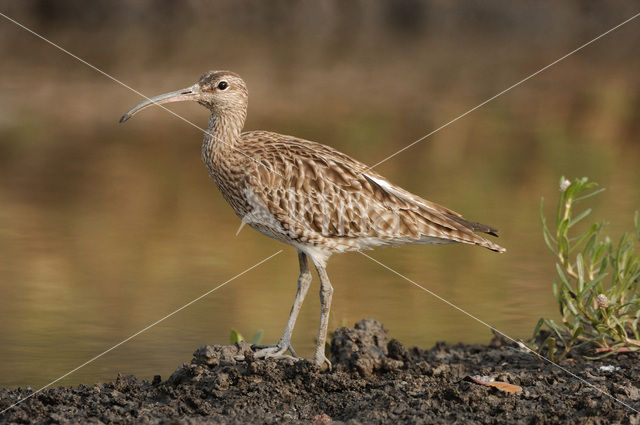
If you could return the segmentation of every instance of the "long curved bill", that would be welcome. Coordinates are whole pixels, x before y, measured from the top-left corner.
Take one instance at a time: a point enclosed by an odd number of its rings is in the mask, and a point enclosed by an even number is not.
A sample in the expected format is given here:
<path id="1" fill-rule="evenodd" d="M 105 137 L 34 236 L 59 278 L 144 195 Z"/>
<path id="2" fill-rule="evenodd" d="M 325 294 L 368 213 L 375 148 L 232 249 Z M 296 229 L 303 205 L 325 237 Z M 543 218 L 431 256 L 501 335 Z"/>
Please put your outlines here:
<path id="1" fill-rule="evenodd" d="M 159 95 L 144 101 L 135 106 L 121 117 L 119 122 L 122 123 L 126 121 L 138 112 L 150 106 L 173 102 L 197 100 L 198 96 L 198 86 L 195 85 L 190 87 L 172 92 Z"/>

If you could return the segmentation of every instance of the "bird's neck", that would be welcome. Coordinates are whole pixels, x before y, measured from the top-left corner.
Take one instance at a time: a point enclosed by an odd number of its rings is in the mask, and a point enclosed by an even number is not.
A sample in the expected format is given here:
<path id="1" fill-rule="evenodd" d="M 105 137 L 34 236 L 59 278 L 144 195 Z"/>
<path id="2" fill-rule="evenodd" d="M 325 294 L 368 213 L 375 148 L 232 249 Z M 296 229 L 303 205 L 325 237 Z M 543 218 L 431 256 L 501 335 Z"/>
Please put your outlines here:
<path id="1" fill-rule="evenodd" d="M 202 158 L 211 172 L 211 166 L 223 159 L 233 157 L 237 152 L 240 135 L 246 118 L 246 110 L 240 111 L 227 110 L 223 113 L 213 112 L 210 117 L 206 133 L 203 140 L 202 153 Z"/>

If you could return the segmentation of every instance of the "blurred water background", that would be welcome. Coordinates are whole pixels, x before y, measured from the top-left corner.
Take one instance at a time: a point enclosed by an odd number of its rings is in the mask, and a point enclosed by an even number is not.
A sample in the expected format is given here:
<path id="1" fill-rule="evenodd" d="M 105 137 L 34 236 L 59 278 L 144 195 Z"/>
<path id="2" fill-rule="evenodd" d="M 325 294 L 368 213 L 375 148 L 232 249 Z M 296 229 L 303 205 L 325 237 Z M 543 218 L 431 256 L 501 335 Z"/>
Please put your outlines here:
<path id="1" fill-rule="evenodd" d="M 265 343 L 278 341 L 295 293 L 298 270 L 295 250 L 246 228 L 235 236 L 239 221 L 210 180 L 200 160 L 201 132 L 159 109 L 151 109 L 122 126 L 117 119 L 141 98 L 6 20 L 0 21 L 0 386 L 41 386 L 280 249 L 285 252 L 60 382 L 65 385 L 114 379 L 117 372 L 148 378 L 159 373 L 165 378 L 200 345 L 228 342 L 231 327 L 247 335 L 262 327 Z M 186 87 L 209 69 L 230 69 L 242 75 L 251 90 L 247 129 L 273 130 L 328 144 L 372 165 L 636 13 L 637 3 L 620 1 L 513 2 L 507 1 L 243 1 L 29 1 L 3 2 L 2 11 L 148 96 Z M 513 337 L 528 338 L 539 316 L 558 317 L 551 289 L 555 264 L 541 237 L 538 209 L 541 196 L 547 199 L 546 210 L 552 214 L 559 176 L 589 176 L 608 189 L 592 202 L 594 219 L 607 219 L 612 236 L 632 227 L 632 213 L 640 207 L 640 54 L 640 21 L 634 21 L 381 165 L 376 170 L 415 193 L 500 229 L 500 243 L 509 250 L 504 256 L 470 246 L 413 247 L 378 249 L 369 254 Z M 409 345 L 431 346 L 435 341 L 489 342 L 491 331 L 356 253 L 332 257 L 328 271 L 335 289 L 331 328 L 372 316 L 385 324 L 392 336 Z M 319 316 L 316 277 L 296 327 L 293 342 L 301 355 L 311 355 Z M 169 108 L 205 128 L 208 112 L 197 104 L 175 104 Z"/>

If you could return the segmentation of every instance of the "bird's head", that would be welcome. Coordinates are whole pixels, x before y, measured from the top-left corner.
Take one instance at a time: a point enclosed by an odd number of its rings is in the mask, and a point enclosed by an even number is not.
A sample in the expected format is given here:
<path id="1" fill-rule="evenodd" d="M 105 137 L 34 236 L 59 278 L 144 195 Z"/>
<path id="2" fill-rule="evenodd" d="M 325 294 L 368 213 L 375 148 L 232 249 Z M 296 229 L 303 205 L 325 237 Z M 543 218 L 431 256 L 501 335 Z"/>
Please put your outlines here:
<path id="1" fill-rule="evenodd" d="M 245 115 L 248 101 L 248 92 L 245 84 L 241 77 L 231 71 L 208 71 L 195 84 L 189 87 L 150 98 L 138 104 L 121 117 L 120 122 L 124 122 L 140 111 L 152 105 L 183 101 L 195 101 L 208 108 L 215 114 L 223 115 L 228 114 L 236 114 Z"/>

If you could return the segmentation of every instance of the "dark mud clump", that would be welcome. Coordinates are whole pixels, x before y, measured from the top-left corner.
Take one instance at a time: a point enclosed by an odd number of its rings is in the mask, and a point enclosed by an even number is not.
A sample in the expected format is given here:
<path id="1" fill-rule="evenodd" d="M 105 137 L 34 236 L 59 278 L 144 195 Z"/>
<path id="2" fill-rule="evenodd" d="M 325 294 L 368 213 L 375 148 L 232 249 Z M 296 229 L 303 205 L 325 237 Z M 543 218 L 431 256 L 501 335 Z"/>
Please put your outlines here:
<path id="1" fill-rule="evenodd" d="M 151 382 L 120 376 L 112 383 L 45 390 L 0 416 L 0 423 L 74 424 L 78 423 L 159 424 L 332 423 L 366 424 L 371 423 L 488 423 L 524 424 L 547 423 L 603 424 L 607 423 L 640 424 L 640 416 L 632 409 L 640 409 L 640 365 L 636 354 L 627 353 L 596 361 L 577 359 L 563 362 L 562 366 L 632 407 L 627 407 L 559 369 L 528 354 L 515 346 L 494 341 L 490 346 L 439 343 L 429 350 L 418 348 L 407 349 L 397 340 L 387 341 L 387 335 L 381 324 L 370 318 L 357 323 L 354 329 L 342 328 L 335 332 L 332 343 L 333 371 L 322 371 L 308 361 L 278 360 L 254 360 L 249 344 L 240 343 L 233 346 L 206 346 L 195 351 L 193 361 L 181 366 L 164 382 L 158 376 Z M 479 385 L 466 379 L 470 374 L 521 386 L 521 391 L 512 394 L 493 387 Z M 0 390 L 0 411 L 30 393 L 25 389 Z M 245 356 L 243 361 L 236 361 L 237 356 Z"/>

